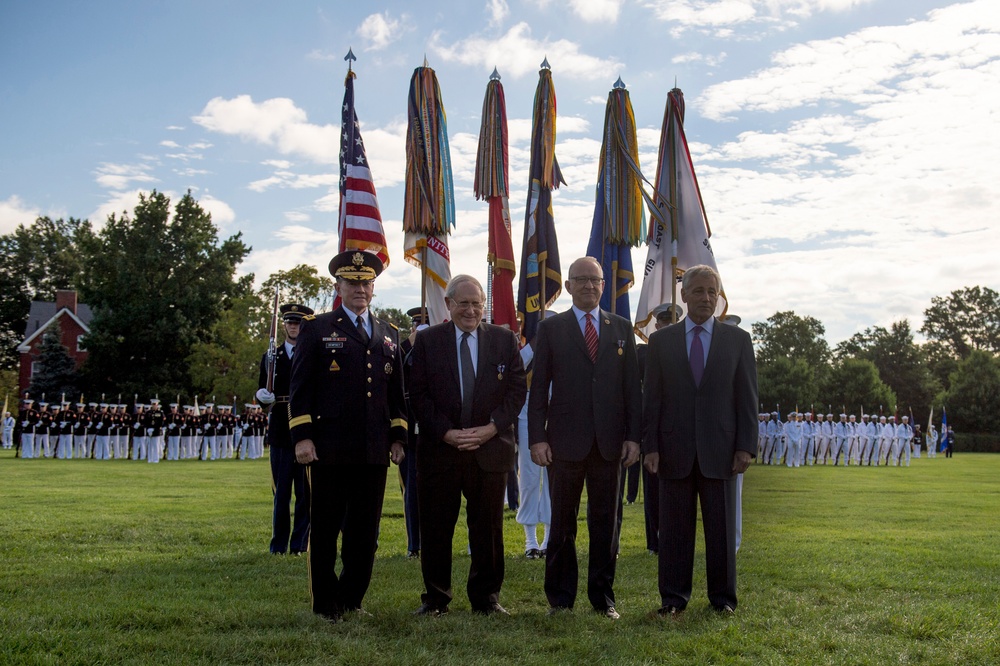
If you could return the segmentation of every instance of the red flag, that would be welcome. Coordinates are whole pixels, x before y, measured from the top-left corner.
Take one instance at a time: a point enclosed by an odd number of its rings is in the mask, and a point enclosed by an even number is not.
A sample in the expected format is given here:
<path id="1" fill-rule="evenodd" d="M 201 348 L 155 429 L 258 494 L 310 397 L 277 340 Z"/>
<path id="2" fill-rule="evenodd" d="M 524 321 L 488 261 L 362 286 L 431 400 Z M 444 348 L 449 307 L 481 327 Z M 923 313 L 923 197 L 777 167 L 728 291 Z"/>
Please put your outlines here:
<path id="1" fill-rule="evenodd" d="M 490 310 L 490 323 L 508 326 L 513 332 L 518 332 L 519 328 L 513 293 L 513 281 L 516 269 L 512 245 L 508 198 L 508 136 L 504 94 L 498 71 L 494 70 L 488 85 L 484 101 L 474 188 L 476 199 L 487 199 L 489 207 L 488 246 L 487 264 L 490 272 L 487 287 L 487 298 Z"/>

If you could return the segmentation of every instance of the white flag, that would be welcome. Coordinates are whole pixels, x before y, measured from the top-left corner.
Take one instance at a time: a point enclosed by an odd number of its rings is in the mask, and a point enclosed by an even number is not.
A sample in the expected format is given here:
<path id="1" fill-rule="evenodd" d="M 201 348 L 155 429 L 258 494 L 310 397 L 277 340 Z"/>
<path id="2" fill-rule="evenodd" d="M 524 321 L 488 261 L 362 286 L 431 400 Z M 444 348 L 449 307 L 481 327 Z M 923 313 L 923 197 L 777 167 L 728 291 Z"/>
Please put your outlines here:
<path id="1" fill-rule="evenodd" d="M 450 267 L 450 255 L 446 236 L 438 237 L 415 233 L 405 233 L 404 252 L 406 261 L 419 268 L 422 267 L 423 249 L 426 248 L 426 292 L 424 296 L 430 324 L 437 324 L 449 320 L 449 313 L 445 303 L 445 289 L 451 278 Z"/>
<path id="2" fill-rule="evenodd" d="M 671 241 L 671 230 L 651 215 L 656 224 L 652 231 L 644 271 L 644 277 L 636 312 L 635 333 L 645 340 L 655 328 L 651 311 L 661 304 L 671 302 L 675 280 L 677 287 L 676 303 L 686 315 L 686 309 L 680 297 L 680 281 L 686 269 L 696 265 L 707 265 L 718 270 L 709 239 L 711 235 L 683 128 L 683 97 L 681 91 L 675 88 L 669 93 L 661 137 L 656 187 L 656 199 L 668 224 L 671 217 L 668 203 L 674 191 L 673 203 L 676 208 L 677 238 Z M 720 295 L 715 315 L 720 316 L 726 312 L 728 305 L 724 289 L 720 283 Z M 676 255 L 676 271 L 671 271 L 672 259 Z"/>

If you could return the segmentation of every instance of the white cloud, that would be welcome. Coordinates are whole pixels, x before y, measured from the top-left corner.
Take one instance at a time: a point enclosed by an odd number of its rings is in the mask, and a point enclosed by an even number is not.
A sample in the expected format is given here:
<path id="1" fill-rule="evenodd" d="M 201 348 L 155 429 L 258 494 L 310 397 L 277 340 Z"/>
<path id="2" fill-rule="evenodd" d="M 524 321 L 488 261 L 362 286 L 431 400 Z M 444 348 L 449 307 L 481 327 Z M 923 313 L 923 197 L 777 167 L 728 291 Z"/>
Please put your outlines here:
<path id="1" fill-rule="evenodd" d="M 727 55 L 724 51 L 716 55 L 710 55 L 694 52 L 689 52 L 672 57 L 671 62 L 674 64 L 703 63 L 709 67 L 718 67 L 725 62 Z"/>
<path id="2" fill-rule="evenodd" d="M 134 183 L 152 183 L 159 181 L 148 172 L 153 168 L 147 164 L 122 164 L 100 163 L 96 171 L 96 182 L 102 187 L 114 190 L 124 190 Z"/>
<path id="3" fill-rule="evenodd" d="M 30 226 L 41 214 L 40 209 L 27 205 L 18 195 L 13 195 L 5 200 L 0 200 L 0 234 L 8 234 L 12 232 L 20 225 Z"/>
<path id="4" fill-rule="evenodd" d="M 512 27 L 503 35 L 496 39 L 479 36 L 473 36 L 448 45 L 442 44 L 440 32 L 431 36 L 430 49 L 437 56 L 448 62 L 458 62 L 466 65 L 479 67 L 489 73 L 496 65 L 502 76 L 510 76 L 515 79 L 538 71 L 541 62 L 546 59 L 559 76 L 578 79 L 605 79 L 607 71 L 618 71 L 624 69 L 624 64 L 614 59 L 604 59 L 582 53 L 578 44 L 568 40 L 540 40 L 532 38 L 529 23 L 521 22 Z"/>
<path id="5" fill-rule="evenodd" d="M 405 30 L 405 26 L 409 19 L 405 14 L 399 19 L 393 19 L 387 10 L 384 14 L 370 14 L 357 29 L 356 34 L 367 41 L 366 51 L 383 50 L 392 43 L 398 40 Z"/>
<path id="6" fill-rule="evenodd" d="M 284 213 L 285 218 L 290 222 L 297 223 L 303 223 L 308 222 L 311 218 L 310 214 L 300 211 L 289 211 Z"/>
<path id="7" fill-rule="evenodd" d="M 487 0 L 486 5 L 486 10 L 490 17 L 490 25 L 496 26 L 501 24 L 510 12 L 508 4 L 506 0 Z"/>
<path id="8" fill-rule="evenodd" d="M 274 168 L 286 170 L 292 167 L 292 162 L 285 160 L 278 160 L 272 159 L 270 160 L 265 160 L 261 162 L 262 165 L 274 167 Z"/>
<path id="9" fill-rule="evenodd" d="M 180 146 L 177 142 L 170 140 L 161 141 L 159 145 L 170 148 L 180 148 Z"/>
<path id="10" fill-rule="evenodd" d="M 275 148 L 282 154 L 297 154 L 318 163 L 327 164 L 336 162 L 339 143 L 339 127 L 331 125 L 314 125 L 309 123 L 306 112 L 297 107 L 290 98 L 273 98 L 256 104 L 249 95 L 241 95 L 231 99 L 215 97 L 207 103 L 201 114 L 191 118 L 195 123 L 211 131 L 237 136 L 244 140 Z"/>
<path id="11" fill-rule="evenodd" d="M 569 0 L 569 6 L 572 12 L 585 21 L 590 22 L 604 22 L 613 23 L 617 21 L 621 7 L 625 0 Z"/>
<path id="12" fill-rule="evenodd" d="M 768 23 L 776 26 L 791 20 L 807 18 L 817 13 L 833 13 L 849 11 L 874 0 L 644 0 L 644 6 L 653 10 L 655 16 L 661 20 L 678 24 L 683 27 L 723 28 L 748 23 Z"/>

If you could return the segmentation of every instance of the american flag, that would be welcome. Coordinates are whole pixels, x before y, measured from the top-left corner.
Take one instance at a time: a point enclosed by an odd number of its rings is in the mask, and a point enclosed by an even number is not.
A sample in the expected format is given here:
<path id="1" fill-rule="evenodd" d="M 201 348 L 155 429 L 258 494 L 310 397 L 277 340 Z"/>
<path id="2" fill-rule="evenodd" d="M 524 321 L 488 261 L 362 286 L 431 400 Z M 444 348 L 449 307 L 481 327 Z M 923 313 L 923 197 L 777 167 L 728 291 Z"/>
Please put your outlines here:
<path id="1" fill-rule="evenodd" d="M 356 250 L 366 250 L 378 255 L 386 268 L 389 264 L 389 257 L 376 194 L 354 106 L 354 73 L 349 71 L 345 81 L 345 93 L 342 111 L 342 122 L 340 167 L 339 251 Z"/>

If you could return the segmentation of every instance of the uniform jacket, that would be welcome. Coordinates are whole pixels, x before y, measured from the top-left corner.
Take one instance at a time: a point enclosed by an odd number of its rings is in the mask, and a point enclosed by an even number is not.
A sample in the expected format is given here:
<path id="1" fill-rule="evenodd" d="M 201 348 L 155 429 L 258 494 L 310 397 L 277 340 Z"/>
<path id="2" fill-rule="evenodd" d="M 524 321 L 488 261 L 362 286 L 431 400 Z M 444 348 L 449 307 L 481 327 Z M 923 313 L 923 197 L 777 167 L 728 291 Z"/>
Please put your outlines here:
<path id="1" fill-rule="evenodd" d="M 755 456 L 757 444 L 757 375 L 751 339 L 747 331 L 716 321 L 700 387 L 695 385 L 688 358 L 684 321 L 654 332 L 650 337 L 643 401 L 644 408 L 643 453 L 659 452 L 659 474 L 661 478 L 680 479 L 689 476 L 697 459 L 702 475 L 708 478 L 731 479 L 733 456 L 738 449 Z"/>
<path id="2" fill-rule="evenodd" d="M 334 312 L 303 317 L 292 363 L 289 410 L 290 439 L 293 445 L 310 438 L 315 444 L 319 464 L 389 464 L 389 451 L 392 442 L 406 443 L 406 423 L 401 356 L 397 328 L 369 313 L 372 329 L 371 340 L 365 345 L 357 328 L 340 306 Z"/>
<path id="3" fill-rule="evenodd" d="M 624 440 L 639 442 L 641 431 L 641 388 L 632 324 L 622 317 L 600 310 L 598 354 L 596 362 L 591 361 L 575 312 L 571 309 L 540 321 L 536 334 L 532 381 L 528 401 L 529 443 L 548 442 L 555 460 L 580 461 L 587 456 L 596 440 L 602 457 L 608 461 L 620 459 Z"/>
<path id="4" fill-rule="evenodd" d="M 478 328 L 478 352 L 471 427 L 486 425 L 493 421 L 499 434 L 472 452 L 463 453 L 443 441 L 446 431 L 461 428 L 462 399 L 455 324 L 449 321 L 421 331 L 417 336 L 413 351 L 409 391 L 411 407 L 419 422 L 418 450 L 422 466 L 436 460 L 445 465 L 463 455 L 474 455 L 480 468 L 488 472 L 505 472 L 513 470 L 516 455 L 514 425 L 525 399 L 527 387 L 516 334 L 499 326 L 481 323 Z"/>
<path id="5" fill-rule="evenodd" d="M 286 345 L 282 343 L 276 347 L 275 368 L 272 391 L 275 396 L 275 402 L 270 405 L 268 412 L 268 420 L 267 443 L 272 447 L 287 448 L 291 446 L 288 423 L 289 419 L 288 400 L 290 385 L 292 362 L 286 351 Z M 266 388 L 267 376 L 267 353 L 262 355 L 259 375 L 258 388 Z"/>

